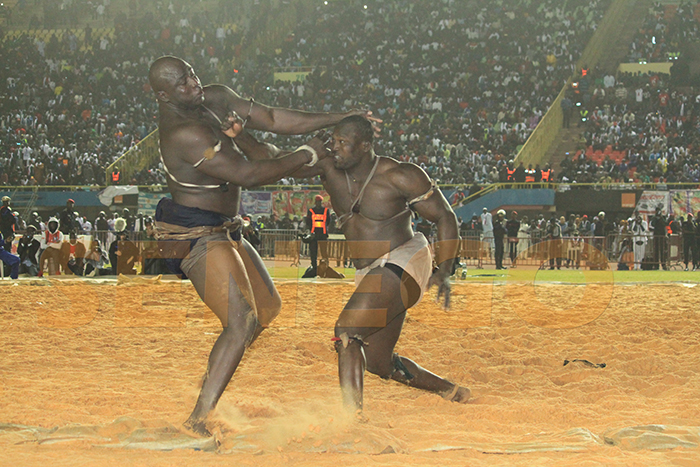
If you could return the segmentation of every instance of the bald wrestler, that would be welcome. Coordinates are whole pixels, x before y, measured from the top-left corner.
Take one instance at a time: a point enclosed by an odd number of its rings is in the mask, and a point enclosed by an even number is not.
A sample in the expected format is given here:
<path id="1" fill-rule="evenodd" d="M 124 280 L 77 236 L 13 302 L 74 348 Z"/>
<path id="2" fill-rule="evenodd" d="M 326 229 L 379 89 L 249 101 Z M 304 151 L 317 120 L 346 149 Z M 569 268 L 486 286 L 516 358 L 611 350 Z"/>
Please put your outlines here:
<path id="1" fill-rule="evenodd" d="M 311 168 L 304 168 L 295 175 L 320 175 L 338 218 L 338 225 L 344 234 L 356 268 L 356 289 L 341 313 L 335 327 L 335 342 L 339 357 L 339 379 L 345 405 L 359 414 L 363 407 L 363 384 L 365 371 L 417 388 L 436 393 L 449 400 L 463 403 L 469 400 L 470 390 L 433 374 L 407 358 L 393 352 L 400 334 L 407 310 L 416 304 L 431 285 L 438 286 L 438 297 L 445 295 L 445 305 L 449 305 L 450 277 L 459 242 L 457 219 L 445 198 L 422 169 L 415 165 L 376 155 L 373 149 L 373 128 L 371 122 L 362 116 L 351 116 L 341 121 L 333 130 L 332 157 L 324 159 Z M 438 241 L 436 254 L 437 270 L 433 273 L 432 254 L 426 239 L 421 233 L 414 233 L 411 227 L 412 212 L 437 224 Z"/>
<path id="2" fill-rule="evenodd" d="M 181 59 L 167 56 L 154 61 L 149 72 L 149 80 L 159 102 L 159 127 L 161 155 L 172 199 L 162 198 L 156 210 L 156 233 L 162 254 L 172 271 L 189 278 L 200 296 L 221 321 L 223 329 L 211 352 L 201 390 L 193 411 L 183 426 L 202 436 L 210 436 L 206 423 L 207 416 L 213 410 L 235 371 L 247 347 L 280 311 L 281 299 L 260 257 L 248 242 L 241 238 L 239 211 L 241 187 L 252 187 L 274 182 L 304 166 L 313 166 L 326 151 L 317 138 L 286 155 L 273 146 L 259 143 L 244 131 L 244 127 L 284 134 L 301 134 L 334 124 L 349 114 L 310 113 L 264 106 L 252 100 L 244 100 L 227 87 L 220 85 L 202 86 L 192 67 Z"/>

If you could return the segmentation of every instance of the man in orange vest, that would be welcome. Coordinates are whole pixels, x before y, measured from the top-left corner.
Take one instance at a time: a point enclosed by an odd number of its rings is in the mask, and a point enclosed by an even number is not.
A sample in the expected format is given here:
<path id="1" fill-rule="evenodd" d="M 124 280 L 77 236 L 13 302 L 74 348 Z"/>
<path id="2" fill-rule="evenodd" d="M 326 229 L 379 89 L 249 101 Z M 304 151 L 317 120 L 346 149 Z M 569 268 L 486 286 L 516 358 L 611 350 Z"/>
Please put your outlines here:
<path id="1" fill-rule="evenodd" d="M 507 165 L 506 169 L 507 173 L 507 182 L 512 183 L 516 180 L 514 178 L 515 170 L 513 167 L 513 162 L 514 161 L 510 160 Z"/>
<path id="2" fill-rule="evenodd" d="M 534 183 L 535 181 L 535 170 L 532 166 L 532 164 L 529 164 L 528 169 L 525 170 L 526 176 L 525 182 L 529 183 Z"/>
<path id="3" fill-rule="evenodd" d="M 303 277 L 315 277 L 317 273 L 318 264 L 319 240 L 320 242 L 321 257 L 327 259 L 327 249 L 328 227 L 330 219 L 330 213 L 328 208 L 323 206 L 323 198 L 320 194 L 315 196 L 315 203 L 313 207 L 309 209 L 306 219 L 306 225 L 309 230 L 309 252 L 311 263 L 310 269 L 306 271 Z"/>
<path id="4" fill-rule="evenodd" d="M 542 171 L 542 181 L 545 182 L 549 182 L 553 181 L 553 171 L 548 163 Z"/>

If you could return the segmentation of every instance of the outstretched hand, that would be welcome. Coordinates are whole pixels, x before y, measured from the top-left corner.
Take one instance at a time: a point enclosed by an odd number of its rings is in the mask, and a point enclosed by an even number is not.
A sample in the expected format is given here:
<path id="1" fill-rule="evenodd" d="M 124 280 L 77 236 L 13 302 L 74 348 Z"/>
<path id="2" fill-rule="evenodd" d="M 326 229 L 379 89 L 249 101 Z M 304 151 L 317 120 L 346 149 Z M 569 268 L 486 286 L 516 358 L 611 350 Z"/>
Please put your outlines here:
<path id="1" fill-rule="evenodd" d="M 348 112 L 348 116 L 357 115 L 362 116 L 366 118 L 371 122 L 375 137 L 379 137 L 381 130 L 381 123 L 383 123 L 382 119 L 372 116 L 372 110 L 363 109 L 355 109 Z"/>
<path id="2" fill-rule="evenodd" d="M 449 274 L 445 274 L 439 269 L 434 272 L 430 278 L 428 286 L 429 290 L 434 284 L 438 287 L 437 292 L 436 303 L 440 303 L 440 299 L 444 294 L 444 309 L 448 309 L 450 305 L 451 293 L 451 287 L 450 278 Z"/>
<path id="3" fill-rule="evenodd" d="M 234 138 L 238 136 L 243 130 L 245 126 L 245 122 L 234 110 L 230 111 L 222 122 L 220 127 L 222 132 L 229 137 Z"/>

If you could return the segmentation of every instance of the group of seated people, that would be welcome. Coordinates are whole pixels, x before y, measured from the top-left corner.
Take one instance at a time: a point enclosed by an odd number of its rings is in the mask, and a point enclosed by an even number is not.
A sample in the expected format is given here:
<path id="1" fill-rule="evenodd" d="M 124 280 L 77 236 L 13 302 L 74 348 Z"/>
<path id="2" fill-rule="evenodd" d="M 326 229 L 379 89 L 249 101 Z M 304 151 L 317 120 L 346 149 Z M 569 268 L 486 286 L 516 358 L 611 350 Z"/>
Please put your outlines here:
<path id="1" fill-rule="evenodd" d="M 635 36 L 630 46 L 626 61 L 636 63 L 641 61 L 652 62 L 663 62 L 677 59 L 683 45 L 695 42 L 700 38 L 700 30 L 697 25 L 700 18 L 700 8 L 696 2 L 681 1 L 676 3 L 664 3 L 656 2 L 649 8 L 643 25 Z"/>
<path id="2" fill-rule="evenodd" d="M 15 249 L 11 248 L 14 242 L 9 242 L 8 251 L 13 251 L 20 261 L 18 273 L 38 278 L 44 275 L 70 275 L 87 276 L 144 274 L 153 275 L 169 273 L 167 266 L 161 255 L 154 234 L 152 217 L 139 214 L 133 218 L 126 209 L 109 220 L 103 211 L 94 222 L 64 230 L 58 216 L 49 218 L 45 224 L 35 212 L 28 223 L 19 222 L 23 226 L 16 229 Z M 264 230 L 291 230 L 300 234 L 309 228 L 299 216 L 244 216 L 243 236 L 264 255 L 275 255 L 272 251 L 261 251 L 260 232 Z M 329 222 L 329 234 L 338 232 L 334 222 Z M 142 218 L 145 230 L 137 229 Z"/>
<path id="3" fill-rule="evenodd" d="M 668 85 L 669 75 L 653 74 L 620 75 L 617 82 L 618 89 L 624 89 L 625 93 L 607 92 L 590 103 L 592 109 L 588 116 L 580 142 L 582 148 L 577 154 L 566 157 L 561 164 L 559 182 L 593 183 L 636 182 L 696 183 L 700 181 L 700 158 L 693 149 L 700 145 L 700 135 L 696 128 L 698 121 L 697 113 L 700 109 L 700 94 L 695 88 L 673 88 Z"/>
<path id="4" fill-rule="evenodd" d="M 19 258 L 19 275 L 25 274 L 31 277 L 41 277 L 45 275 L 59 275 L 98 276 L 105 275 L 136 274 L 139 265 L 142 274 L 156 274 L 165 272 L 165 265 L 158 260 L 157 246 L 153 239 L 143 241 L 129 239 L 131 234 L 127 229 L 127 221 L 122 218 L 116 219 L 114 238 L 107 246 L 101 239 L 107 238 L 104 232 L 93 231 L 86 235 L 79 235 L 77 230 L 71 230 L 68 234 L 64 234 L 59 227 L 60 221 L 53 217 L 48 220 L 45 231 L 40 231 L 33 225 L 27 225 L 16 246 L 16 254 Z"/>
<path id="5" fill-rule="evenodd" d="M 21 34 L 0 32 L 0 51 L 4 64 L 0 71 L 0 80 L 4 85 L 0 91 L 0 185 L 104 185 L 105 168 L 156 128 L 157 106 L 147 82 L 148 67 L 159 55 L 170 54 L 186 57 L 208 82 L 222 82 L 226 80 L 219 70 L 229 69 L 232 59 L 241 54 L 240 47 L 251 28 L 267 10 L 251 0 L 242 2 L 239 9 L 213 2 L 210 9 L 176 0 L 159 12 L 153 11 L 156 2 L 130 2 L 129 11 L 114 12 L 114 28 L 106 30 L 83 25 L 77 29 L 29 31 Z M 153 166 L 140 171 L 132 178 L 118 183 L 147 185 L 166 183 L 161 167 Z M 38 23 L 29 22 L 31 30 Z"/>
<path id="6" fill-rule="evenodd" d="M 367 105 L 384 121 L 376 152 L 418 164 L 442 184 L 485 184 L 503 180 L 502 172 L 540 120 L 563 85 L 610 1 L 563 4 L 550 0 L 534 7 L 526 0 L 500 0 L 485 7 L 475 2 L 405 2 L 393 0 L 368 6 L 355 2 L 322 3 L 271 56 L 263 53 L 235 68 L 227 65 L 238 56 L 262 5 L 244 1 L 246 13 L 236 18 L 218 5 L 201 13 L 179 1 L 163 7 L 158 20 L 139 3 L 122 12 L 113 12 L 115 30 L 107 36 L 89 28 L 60 35 L 7 37 L 0 45 L 8 64 L 0 73 L 7 86 L 0 115 L 0 185 L 102 185 L 105 167 L 155 129 L 155 104 L 146 81 L 148 64 L 160 54 L 180 55 L 194 65 L 204 82 L 221 82 L 268 105 L 332 111 Z M 696 96 L 693 90 L 673 90 L 663 75 L 618 77 L 611 88 L 604 74 L 592 70 L 588 90 L 581 99 L 588 112 L 579 154 L 567 156 L 555 180 L 564 182 L 667 181 L 698 181 L 700 163 L 687 150 L 698 143 L 694 129 Z M 670 14 L 669 9 L 655 4 L 632 47 L 647 54 L 646 40 L 653 34 L 656 49 L 663 50 L 698 31 L 695 9 L 684 3 Z M 165 176 L 158 163 L 118 184 L 164 184 Z M 276 69 L 313 69 L 303 82 L 273 81 L 271 77 Z M 299 143 L 295 138 L 260 133 L 260 137 L 282 146 Z M 352 44 L 352 52 L 336 53 Z M 297 183 L 292 179 L 283 179 L 282 184 Z"/>

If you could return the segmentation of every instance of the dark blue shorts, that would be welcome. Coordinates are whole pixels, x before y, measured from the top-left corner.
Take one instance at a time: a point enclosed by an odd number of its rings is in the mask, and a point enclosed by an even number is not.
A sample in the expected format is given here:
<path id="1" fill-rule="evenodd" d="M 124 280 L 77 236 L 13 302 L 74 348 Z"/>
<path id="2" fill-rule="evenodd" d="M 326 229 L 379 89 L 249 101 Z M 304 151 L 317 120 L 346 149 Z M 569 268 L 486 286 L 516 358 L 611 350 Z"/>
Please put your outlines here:
<path id="1" fill-rule="evenodd" d="M 204 226 L 219 226 L 232 219 L 222 214 L 177 204 L 171 198 L 162 198 L 157 206 L 154 220 L 189 228 Z M 183 279 L 187 277 L 180 268 L 182 261 L 201 238 L 196 238 L 189 240 L 159 240 L 158 245 L 161 254 L 164 259 L 169 270 Z M 235 242 L 241 239 L 240 229 L 231 233 L 231 237 Z"/>

